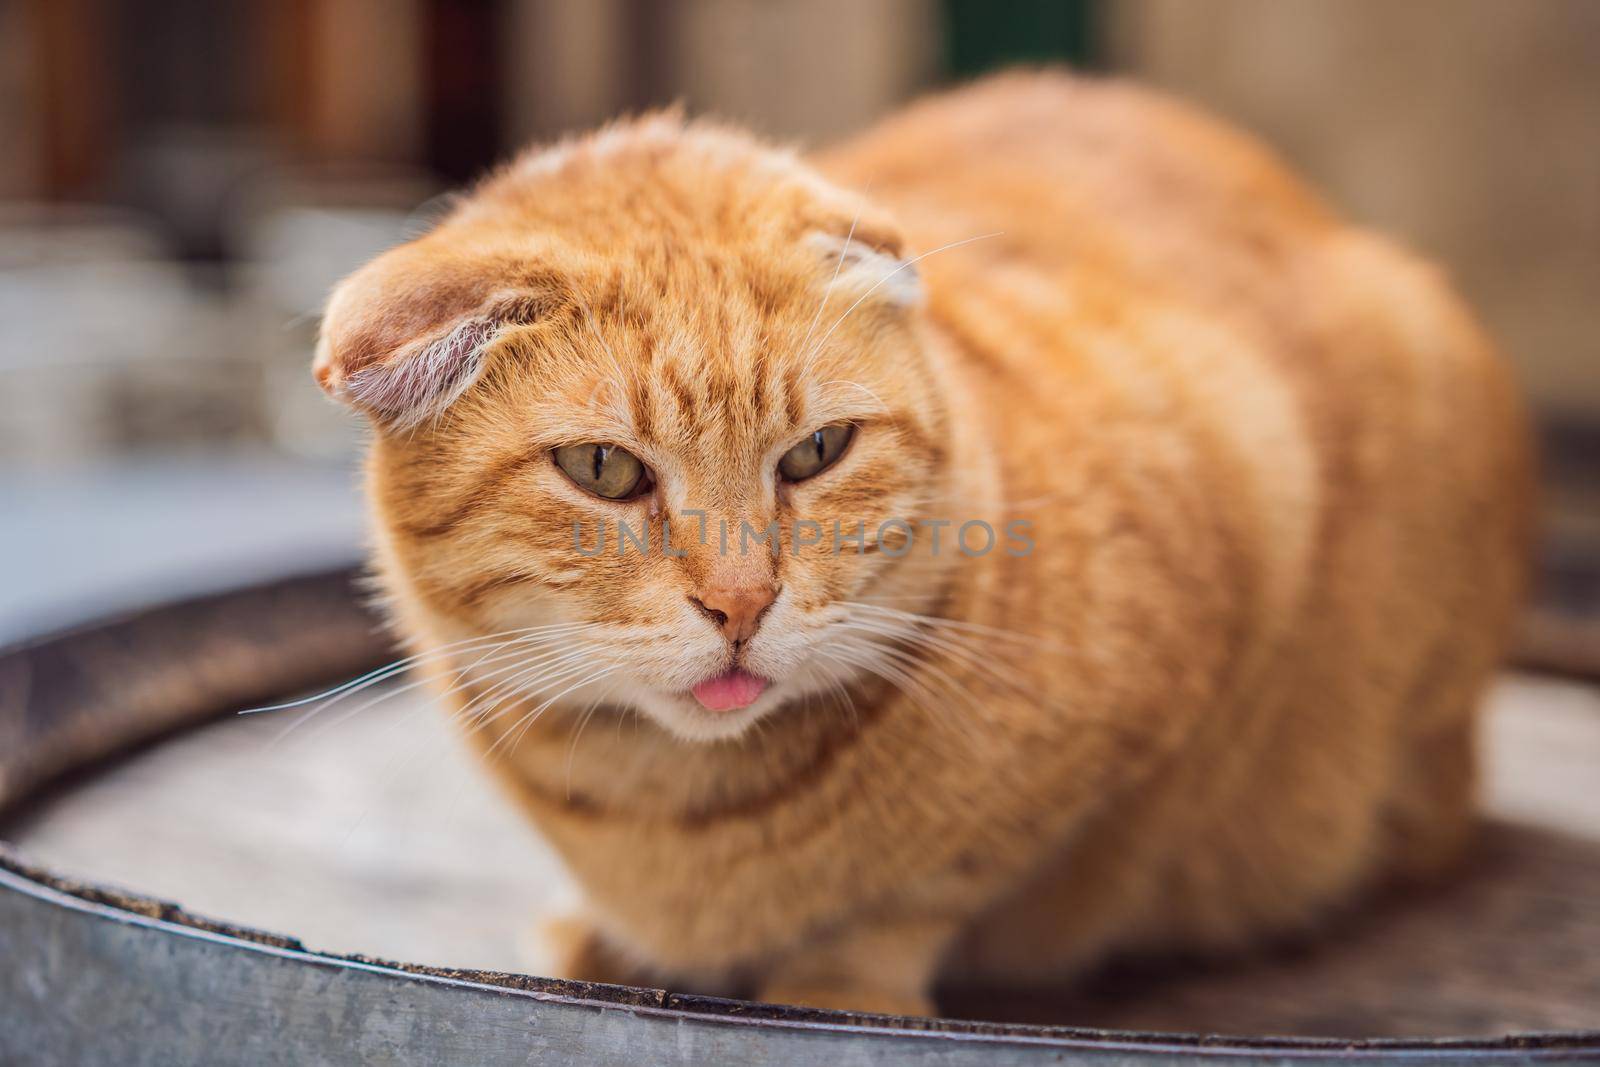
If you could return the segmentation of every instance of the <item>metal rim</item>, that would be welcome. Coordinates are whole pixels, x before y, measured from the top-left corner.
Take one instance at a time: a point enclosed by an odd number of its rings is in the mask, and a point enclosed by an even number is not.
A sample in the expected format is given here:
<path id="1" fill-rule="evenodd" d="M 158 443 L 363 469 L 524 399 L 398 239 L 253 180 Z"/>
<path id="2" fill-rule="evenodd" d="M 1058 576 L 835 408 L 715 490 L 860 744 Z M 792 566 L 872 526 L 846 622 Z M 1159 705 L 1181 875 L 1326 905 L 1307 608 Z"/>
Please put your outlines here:
<path id="1" fill-rule="evenodd" d="M 455 970 L 311 951 L 295 939 L 194 916 L 175 905 L 65 877 L 29 864 L 0 841 L 0 957 L 10 961 L 0 977 L 0 1005 L 33 1003 L 27 1026 L 0 1025 L 0 1052 L 23 1031 L 45 1036 L 96 1025 L 94 1018 L 49 1018 L 54 1003 L 41 954 L 64 951 L 45 942 L 47 930 L 80 949 L 113 938 L 171 958 L 220 952 L 254 965 L 328 969 L 399 991 L 424 989 L 437 1010 L 440 997 L 514 1002 L 533 1034 L 543 1017 L 565 1013 L 586 1020 L 622 1015 L 640 1020 L 641 1034 L 667 1021 L 679 1054 L 658 1048 L 663 1062 L 691 1062 L 718 1046 L 683 1036 L 720 1032 L 754 1040 L 770 1055 L 788 1043 L 817 1053 L 817 1039 L 830 1035 L 874 1060 L 914 1053 L 956 1063 L 1022 1063 L 1074 1053 L 1142 1063 L 1196 1055 L 1224 1060 L 1465 1058 L 1495 1063 L 1600 1061 L 1600 1031 L 1516 1034 L 1495 1038 L 1371 1039 L 1359 1040 L 1154 1033 L 857 1015 L 493 972 Z M 228 591 L 144 611 L 0 651 L 0 815 L 16 809 L 76 775 L 169 733 L 208 721 L 240 706 L 357 673 L 386 658 L 387 642 L 355 593 L 357 571 L 347 568 Z M 104 966 L 91 951 L 84 951 L 79 967 Z"/>

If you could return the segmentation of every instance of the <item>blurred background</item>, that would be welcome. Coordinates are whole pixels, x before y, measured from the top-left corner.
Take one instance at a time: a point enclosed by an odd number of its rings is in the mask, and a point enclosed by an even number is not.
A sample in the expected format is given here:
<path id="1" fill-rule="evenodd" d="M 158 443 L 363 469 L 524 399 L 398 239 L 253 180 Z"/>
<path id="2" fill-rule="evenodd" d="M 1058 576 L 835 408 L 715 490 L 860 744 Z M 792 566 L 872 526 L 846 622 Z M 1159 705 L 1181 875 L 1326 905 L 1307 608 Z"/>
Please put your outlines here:
<path id="1" fill-rule="evenodd" d="M 749 124 L 762 133 L 816 145 L 859 128 L 916 94 L 1010 64 L 1050 62 L 1141 78 L 1206 104 L 1262 135 L 1354 218 L 1396 234 L 1444 265 L 1503 342 L 1537 408 L 1547 459 L 1546 597 L 1571 612 L 1600 602 L 1600 134 L 1600 5 L 1588 0 L 1073 0 L 0 0 L 0 591 L 0 641 L 212 584 L 351 559 L 361 532 L 352 468 L 357 428 L 314 388 L 306 369 L 321 300 L 339 276 L 425 225 L 441 194 L 528 143 L 673 100 Z"/>

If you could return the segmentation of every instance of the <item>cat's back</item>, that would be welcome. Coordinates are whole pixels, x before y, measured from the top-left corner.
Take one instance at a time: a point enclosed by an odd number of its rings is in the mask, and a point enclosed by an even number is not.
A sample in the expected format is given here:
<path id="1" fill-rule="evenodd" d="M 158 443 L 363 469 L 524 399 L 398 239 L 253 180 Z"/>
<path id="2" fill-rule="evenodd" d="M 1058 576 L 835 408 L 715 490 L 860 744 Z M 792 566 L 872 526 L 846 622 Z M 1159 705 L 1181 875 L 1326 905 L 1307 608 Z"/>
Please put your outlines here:
<path id="1" fill-rule="evenodd" d="M 1119 287 L 1209 304 L 1275 288 L 1285 263 L 1342 227 L 1311 190 L 1256 141 L 1168 97 L 1122 82 L 1050 72 L 1005 74 L 919 103 L 817 159 L 825 171 L 893 209 L 920 252 L 991 233 L 953 256 L 937 252 L 920 265 L 934 291 L 970 284 L 969 273 L 992 269 L 1028 271 L 1073 293 Z"/>
<path id="2" fill-rule="evenodd" d="M 1472 707 L 1500 656 L 1524 583 L 1530 476 L 1524 418 L 1505 367 L 1469 312 L 1435 270 L 1384 239 L 1347 224 L 1261 143 L 1179 102 L 1123 83 L 1033 72 L 1003 76 L 919 103 L 818 160 L 825 171 L 890 208 L 920 254 L 930 317 L 961 373 L 960 405 L 986 427 L 1004 496 L 1053 546 L 1015 563 L 1003 587 L 1039 591 L 995 606 L 974 597 L 983 621 L 1087 645 L 1120 628 L 1115 624 L 1080 625 L 1093 605 L 1151 592 L 1154 607 L 1125 628 L 1142 636 L 1121 680 L 1153 649 L 1177 662 L 1204 662 L 1225 619 L 1236 619 L 1235 692 L 1206 711 L 1178 761 L 1155 784 L 1218 831 L 1174 833 L 1175 864 L 1227 908 L 1246 906 L 1253 874 L 1218 891 L 1213 862 L 1238 826 L 1258 827 L 1236 868 L 1266 872 L 1276 902 L 1332 897 L 1383 850 L 1394 868 L 1429 869 L 1456 853 L 1470 812 Z M 1015 958 L 1026 954 L 1065 897 L 1046 891 L 1040 911 L 1019 910 Z M 1178 826 L 1154 819 L 1147 825 L 1112 825 L 1106 855 Z M 1215 769 L 1270 764 L 1283 776 L 1272 786 L 1242 773 L 1236 790 Z M 1311 852 L 1301 813 L 1321 812 Z M 1238 723 L 1268 724 L 1248 743 Z M 1097 870 L 1080 842 L 1076 870 Z"/>
<path id="3" fill-rule="evenodd" d="M 1068 522 L 1060 490 L 1073 463 L 1096 472 L 1084 484 L 1104 484 L 1106 471 L 1119 470 L 1125 483 L 1165 484 L 1173 500 L 1192 492 L 1195 514 L 1212 514 L 1262 567 L 1262 585 L 1293 601 L 1304 586 L 1400 590 L 1387 618 L 1481 620 L 1485 663 L 1521 589 L 1530 475 L 1524 419 L 1509 372 L 1467 308 L 1434 269 L 1383 238 L 1346 223 L 1259 141 L 1168 97 L 1124 83 L 1045 72 L 1002 75 L 919 103 L 818 159 L 824 171 L 887 206 L 906 230 L 927 282 L 929 313 L 952 344 L 997 446 L 1008 493 L 1017 500 L 1057 500 L 1039 522 Z M 1383 626 L 1352 616 L 1345 640 L 1382 654 L 1394 645 Z"/>
<path id="4" fill-rule="evenodd" d="M 1293 411 L 1284 414 L 1323 450 L 1366 447 L 1403 471 L 1420 453 L 1459 450 L 1459 432 L 1470 425 L 1476 448 L 1443 477 L 1457 484 L 1504 476 L 1521 447 L 1515 390 L 1493 346 L 1439 273 L 1398 246 L 1345 221 L 1260 141 L 1168 96 L 1121 81 L 1041 71 L 1004 74 L 919 102 L 815 160 L 825 172 L 887 206 L 906 231 L 926 281 L 932 317 L 959 339 L 972 362 L 1007 370 L 1021 392 L 1056 394 L 1051 378 L 1077 391 L 1092 378 L 1108 380 L 1120 391 L 1148 389 L 1152 378 L 1179 379 L 1213 398 L 1207 418 L 1227 426 L 1258 417 L 1257 385 L 1279 390 Z M 1342 461 L 1324 454 L 1325 469 Z"/>

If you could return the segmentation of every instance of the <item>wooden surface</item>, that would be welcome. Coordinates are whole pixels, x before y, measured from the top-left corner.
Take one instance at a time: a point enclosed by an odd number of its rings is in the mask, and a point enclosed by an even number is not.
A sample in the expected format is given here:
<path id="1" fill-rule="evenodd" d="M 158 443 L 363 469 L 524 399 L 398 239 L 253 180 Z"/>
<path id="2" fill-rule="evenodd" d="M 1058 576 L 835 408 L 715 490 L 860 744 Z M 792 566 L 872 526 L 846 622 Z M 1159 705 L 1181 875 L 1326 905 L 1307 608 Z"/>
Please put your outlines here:
<path id="1" fill-rule="evenodd" d="M 32 858 L 67 872 L 168 898 L 199 913 L 296 935 L 315 948 L 465 967 L 538 971 L 544 966 L 532 921 L 570 899 L 571 889 L 548 851 L 494 793 L 433 708 L 397 685 L 376 705 L 359 698 L 283 733 L 294 713 L 230 720 L 151 749 L 34 811 L 7 832 Z M 1574 684 L 1513 677 L 1494 694 L 1487 733 L 1486 829 L 1471 867 L 1449 885 L 1352 909 L 1313 943 L 1278 947 L 1245 960 L 1124 964 L 1071 990 L 965 991 L 947 997 L 945 1010 L 964 1017 L 1141 1029 L 1351 1036 L 1478 1035 L 1560 1028 L 1600 1028 L 1600 691 Z"/>

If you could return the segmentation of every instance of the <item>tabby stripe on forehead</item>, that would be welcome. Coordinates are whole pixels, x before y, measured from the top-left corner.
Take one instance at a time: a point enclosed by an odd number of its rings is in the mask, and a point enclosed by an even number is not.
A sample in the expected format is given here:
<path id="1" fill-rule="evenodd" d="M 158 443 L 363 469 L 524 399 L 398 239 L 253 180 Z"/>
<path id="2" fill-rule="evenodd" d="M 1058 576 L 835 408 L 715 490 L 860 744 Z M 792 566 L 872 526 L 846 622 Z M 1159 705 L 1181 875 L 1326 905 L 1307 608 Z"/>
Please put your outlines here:
<path id="1" fill-rule="evenodd" d="M 786 414 L 791 425 L 802 425 L 805 413 L 804 403 L 799 391 L 792 380 L 787 376 L 780 379 L 783 391 L 783 400 Z"/>
<path id="2" fill-rule="evenodd" d="M 499 460 L 484 471 L 465 492 L 458 497 L 441 518 L 423 525 L 405 524 L 400 527 L 406 534 L 420 538 L 436 538 L 451 533 L 476 510 L 489 503 L 499 486 L 545 456 L 548 450 L 541 446 Z"/>
<path id="3" fill-rule="evenodd" d="M 642 377 L 635 377 L 629 387 L 630 408 L 634 425 L 634 431 L 642 441 L 650 442 L 653 437 L 655 415 L 652 400 L 652 395 Z M 645 346 L 645 350 L 649 352 L 649 346 Z"/>
<path id="4" fill-rule="evenodd" d="M 694 395 L 687 384 L 680 375 L 676 366 L 669 364 L 666 370 L 667 384 L 672 391 L 682 414 L 688 415 L 694 412 L 697 406 Z"/>
<path id="5" fill-rule="evenodd" d="M 766 354 L 764 350 L 757 352 L 752 362 L 751 393 L 750 391 L 751 402 L 757 417 L 764 417 L 766 413 L 766 376 L 768 369 L 768 362 Z"/>

